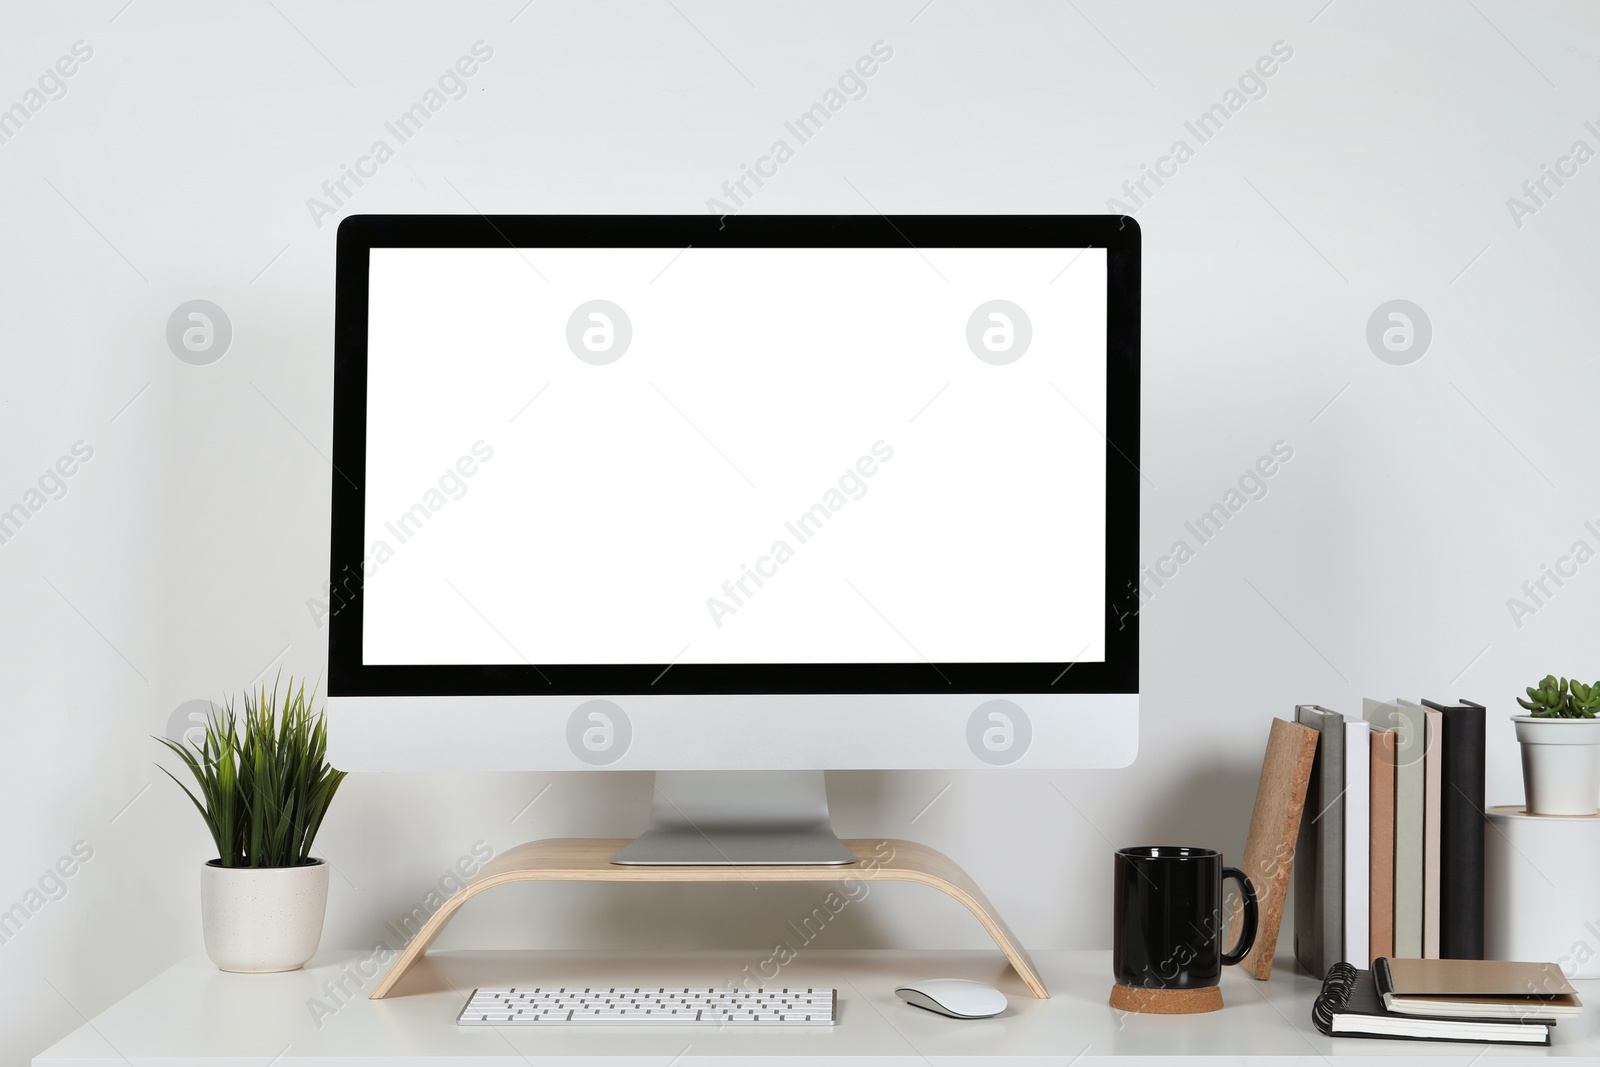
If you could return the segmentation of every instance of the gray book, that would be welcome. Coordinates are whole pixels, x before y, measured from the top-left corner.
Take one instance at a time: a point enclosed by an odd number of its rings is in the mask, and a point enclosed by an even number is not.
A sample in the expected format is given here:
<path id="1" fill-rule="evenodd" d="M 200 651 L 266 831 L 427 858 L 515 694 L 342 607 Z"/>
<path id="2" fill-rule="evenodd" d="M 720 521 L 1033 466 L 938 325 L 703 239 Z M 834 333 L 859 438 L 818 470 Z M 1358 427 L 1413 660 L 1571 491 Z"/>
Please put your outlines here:
<path id="1" fill-rule="evenodd" d="M 1424 761 L 1423 928 L 1423 959 L 1441 959 L 1441 917 L 1440 913 L 1442 844 L 1443 754 L 1443 712 L 1424 707 L 1427 740 Z"/>
<path id="2" fill-rule="evenodd" d="M 1332 965 L 1343 960 L 1344 801 L 1344 715 L 1315 705 L 1296 705 L 1296 721 L 1320 732 L 1296 847 L 1293 871 L 1295 910 L 1294 950 L 1301 965 L 1321 980 Z"/>
<path id="3" fill-rule="evenodd" d="M 1425 786 L 1426 778 L 1425 758 L 1427 749 L 1425 708 L 1405 699 L 1393 703 L 1396 714 L 1394 725 L 1397 731 L 1396 778 L 1395 878 L 1396 912 L 1395 920 L 1396 958 L 1423 958 Z"/>

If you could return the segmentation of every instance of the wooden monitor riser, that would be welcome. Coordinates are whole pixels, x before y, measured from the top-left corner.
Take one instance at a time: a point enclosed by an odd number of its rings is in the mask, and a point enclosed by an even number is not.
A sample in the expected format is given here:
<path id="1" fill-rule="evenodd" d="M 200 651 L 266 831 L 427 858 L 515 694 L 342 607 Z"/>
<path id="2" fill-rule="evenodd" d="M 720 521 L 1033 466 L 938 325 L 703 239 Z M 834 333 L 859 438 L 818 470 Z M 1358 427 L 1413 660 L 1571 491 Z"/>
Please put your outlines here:
<path id="1" fill-rule="evenodd" d="M 465 887 L 450 897 L 425 923 L 370 995 L 371 999 L 387 998 L 461 906 L 478 894 L 498 886 L 527 881 L 688 882 L 824 882 L 854 880 L 884 880 L 910 882 L 929 886 L 952 896 L 974 914 L 1035 997 L 1046 1000 L 1050 994 L 1027 953 L 975 883 L 958 865 L 936 850 L 902 839 L 852 839 L 842 842 L 858 857 L 855 863 L 836 866 L 621 866 L 610 863 L 610 857 L 630 839 L 568 838 L 535 841 L 512 848 L 486 864 Z"/>

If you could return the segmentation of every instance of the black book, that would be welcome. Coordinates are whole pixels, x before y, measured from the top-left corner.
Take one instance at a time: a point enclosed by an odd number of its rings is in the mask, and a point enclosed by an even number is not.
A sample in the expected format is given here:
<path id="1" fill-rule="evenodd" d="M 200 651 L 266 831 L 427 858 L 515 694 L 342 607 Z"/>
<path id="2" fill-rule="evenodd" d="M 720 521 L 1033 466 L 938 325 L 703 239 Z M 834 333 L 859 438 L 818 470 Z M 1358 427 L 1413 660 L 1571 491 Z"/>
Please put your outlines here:
<path id="1" fill-rule="evenodd" d="M 1550 1046 L 1551 1023 L 1486 1019 L 1425 1017 L 1392 1012 L 1384 1007 L 1377 991 L 1371 971 L 1358 969 L 1349 963 L 1339 962 L 1331 967 L 1313 1007 L 1313 1022 L 1322 1033 L 1329 1036 L 1340 1036 Z"/>
<path id="2" fill-rule="evenodd" d="M 1484 913 L 1485 757 L 1486 708 L 1464 700 L 1456 707 L 1425 700 L 1423 705 L 1443 713 L 1440 870 L 1440 958 L 1482 960 L 1485 953 Z"/>

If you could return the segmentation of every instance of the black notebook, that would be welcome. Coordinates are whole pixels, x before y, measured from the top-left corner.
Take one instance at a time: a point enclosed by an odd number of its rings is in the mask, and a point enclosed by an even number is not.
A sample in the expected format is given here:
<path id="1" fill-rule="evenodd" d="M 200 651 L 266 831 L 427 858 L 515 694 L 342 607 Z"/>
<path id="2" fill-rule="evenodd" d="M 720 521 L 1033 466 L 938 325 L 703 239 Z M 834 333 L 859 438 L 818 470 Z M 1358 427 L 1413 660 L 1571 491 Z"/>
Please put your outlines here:
<path id="1" fill-rule="evenodd" d="M 1482 960 L 1485 956 L 1485 811 L 1485 707 L 1463 700 L 1456 707 L 1425 700 L 1422 704 L 1443 714 L 1441 823 L 1440 956 L 1446 959 Z"/>
<path id="2" fill-rule="evenodd" d="M 1551 1023 L 1428 1017 L 1391 1012 L 1384 1007 L 1376 989 L 1372 973 L 1342 962 L 1331 966 L 1313 1010 L 1313 1022 L 1324 1035 L 1335 1036 L 1407 1039 L 1550 1046 Z"/>

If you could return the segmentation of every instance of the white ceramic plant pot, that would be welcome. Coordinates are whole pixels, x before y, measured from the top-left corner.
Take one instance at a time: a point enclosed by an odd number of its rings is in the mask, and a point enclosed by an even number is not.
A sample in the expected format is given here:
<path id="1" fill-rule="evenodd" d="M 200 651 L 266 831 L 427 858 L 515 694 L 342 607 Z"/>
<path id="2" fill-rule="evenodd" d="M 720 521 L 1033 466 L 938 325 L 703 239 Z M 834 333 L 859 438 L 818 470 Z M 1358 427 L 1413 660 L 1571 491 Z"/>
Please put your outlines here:
<path id="1" fill-rule="evenodd" d="M 328 887 L 328 864 L 317 858 L 307 865 L 287 868 L 225 868 L 211 860 L 201 868 L 201 910 L 206 953 L 221 970 L 233 972 L 260 973 L 297 970 L 315 954 L 323 927 Z"/>
<path id="2" fill-rule="evenodd" d="M 1512 716 L 1521 750 L 1526 807 L 1530 814 L 1569 816 L 1595 815 L 1600 809 L 1600 719 L 1577 719 Z"/>

